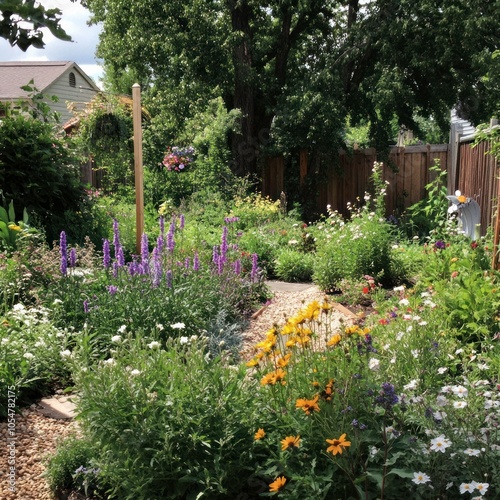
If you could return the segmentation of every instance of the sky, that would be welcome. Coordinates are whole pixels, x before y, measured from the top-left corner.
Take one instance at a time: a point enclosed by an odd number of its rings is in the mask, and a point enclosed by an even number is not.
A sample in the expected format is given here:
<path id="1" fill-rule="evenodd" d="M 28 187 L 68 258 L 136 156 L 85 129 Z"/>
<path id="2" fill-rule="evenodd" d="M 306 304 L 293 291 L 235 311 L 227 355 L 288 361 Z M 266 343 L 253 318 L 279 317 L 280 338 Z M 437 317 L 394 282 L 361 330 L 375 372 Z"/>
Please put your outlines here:
<path id="1" fill-rule="evenodd" d="M 0 61 L 4 62 L 13 61 L 73 61 L 100 87 L 103 74 L 103 70 L 95 56 L 96 49 L 100 27 L 95 25 L 90 27 L 86 24 L 91 14 L 79 3 L 74 3 L 69 0 L 41 0 L 42 5 L 47 9 L 52 8 L 59 8 L 62 12 L 60 26 L 72 37 L 73 42 L 62 41 L 52 36 L 49 30 L 45 29 L 43 39 L 46 45 L 43 49 L 37 49 L 30 47 L 25 53 L 17 47 L 13 47 L 4 39 L 0 37 Z"/>

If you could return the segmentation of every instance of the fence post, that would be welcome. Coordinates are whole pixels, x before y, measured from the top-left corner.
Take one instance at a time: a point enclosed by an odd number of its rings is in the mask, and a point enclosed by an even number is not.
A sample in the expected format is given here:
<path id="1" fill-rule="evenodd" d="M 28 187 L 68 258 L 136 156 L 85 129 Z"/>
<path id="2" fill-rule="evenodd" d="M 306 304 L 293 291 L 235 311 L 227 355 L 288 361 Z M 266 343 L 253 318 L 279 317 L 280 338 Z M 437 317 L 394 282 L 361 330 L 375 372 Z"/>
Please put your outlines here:
<path id="1" fill-rule="evenodd" d="M 142 120 L 141 97 L 140 85 L 136 83 L 132 86 L 133 108 L 134 153 L 135 182 L 136 200 L 136 251 L 139 256 L 141 253 L 141 241 L 144 230 L 144 201 L 143 178 L 142 142 Z"/>

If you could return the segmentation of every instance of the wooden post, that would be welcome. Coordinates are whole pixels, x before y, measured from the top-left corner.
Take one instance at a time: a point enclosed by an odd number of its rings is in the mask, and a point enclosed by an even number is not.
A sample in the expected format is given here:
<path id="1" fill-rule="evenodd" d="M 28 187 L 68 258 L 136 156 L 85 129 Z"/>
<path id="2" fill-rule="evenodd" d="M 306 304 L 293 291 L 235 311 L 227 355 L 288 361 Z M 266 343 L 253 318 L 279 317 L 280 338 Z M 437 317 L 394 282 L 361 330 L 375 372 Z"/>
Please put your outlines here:
<path id="1" fill-rule="evenodd" d="M 134 153 L 135 184 L 136 198 L 136 251 L 139 256 L 141 253 L 141 241 L 144 230 L 144 200 L 143 177 L 142 141 L 142 120 L 141 97 L 140 85 L 136 83 L 132 86 L 133 108 Z"/>

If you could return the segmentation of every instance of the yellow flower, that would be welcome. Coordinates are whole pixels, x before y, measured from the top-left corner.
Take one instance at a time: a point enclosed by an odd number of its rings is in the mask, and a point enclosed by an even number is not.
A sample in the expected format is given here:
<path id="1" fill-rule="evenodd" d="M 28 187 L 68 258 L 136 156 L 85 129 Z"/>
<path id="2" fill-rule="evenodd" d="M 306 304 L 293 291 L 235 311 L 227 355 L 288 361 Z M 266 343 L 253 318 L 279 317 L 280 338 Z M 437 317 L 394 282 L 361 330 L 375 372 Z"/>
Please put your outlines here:
<path id="1" fill-rule="evenodd" d="M 333 454 L 334 455 L 338 454 L 342 454 L 343 450 L 343 448 L 351 446 L 351 442 L 345 440 L 346 436 L 346 432 L 337 439 L 326 439 L 326 442 L 331 445 L 327 448 L 327 452 L 329 452 Z"/>
<path id="2" fill-rule="evenodd" d="M 346 328 L 345 331 L 346 335 L 351 335 L 358 332 L 359 328 L 359 326 L 358 325 L 354 325 Z"/>
<path id="3" fill-rule="evenodd" d="M 305 415 L 310 415 L 313 411 L 319 412 L 320 410 L 318 403 L 319 396 L 317 394 L 314 399 L 310 400 L 305 398 L 296 400 L 296 407 L 297 409 L 301 409 L 307 414 Z"/>
<path id="4" fill-rule="evenodd" d="M 261 428 L 260 427 L 256 433 L 255 432 L 254 439 L 256 440 L 260 440 L 264 438 L 266 434 L 264 430 Z"/>
<path id="5" fill-rule="evenodd" d="M 8 225 L 8 228 L 11 230 L 16 231 L 18 231 L 16 232 L 21 231 L 22 228 L 18 225 L 12 223 Z"/>
<path id="6" fill-rule="evenodd" d="M 330 379 L 328 383 L 326 384 L 325 389 L 321 394 L 322 399 L 326 400 L 327 401 L 331 401 L 331 400 L 333 393 L 333 389 L 334 379 Z"/>
<path id="7" fill-rule="evenodd" d="M 281 382 L 282 385 L 285 385 L 286 383 L 285 381 L 286 373 L 283 369 L 279 368 L 274 372 L 275 383 Z"/>
<path id="8" fill-rule="evenodd" d="M 249 367 L 253 367 L 258 366 L 259 362 L 258 360 L 254 358 L 246 363 L 246 366 Z"/>
<path id="9" fill-rule="evenodd" d="M 291 353 L 289 353 L 281 357 L 277 360 L 277 365 L 282 368 L 286 367 L 289 364 L 291 356 Z"/>
<path id="10" fill-rule="evenodd" d="M 267 385 L 275 385 L 276 383 L 276 377 L 274 371 L 263 376 L 260 383 L 264 386 Z"/>
<path id="11" fill-rule="evenodd" d="M 284 476 L 279 476 L 276 480 L 269 485 L 269 491 L 272 492 L 277 492 L 281 490 L 284 487 L 287 480 Z"/>
<path id="12" fill-rule="evenodd" d="M 329 347 L 337 345 L 341 340 L 341 335 L 337 333 L 332 336 L 332 337 L 327 343 L 326 345 Z"/>
<path id="13" fill-rule="evenodd" d="M 282 440 L 281 439 L 282 449 L 283 451 L 288 449 L 289 448 L 298 448 L 300 444 L 300 436 L 287 436 L 287 437 Z"/>
<path id="14" fill-rule="evenodd" d="M 311 302 L 306 308 L 303 313 L 303 317 L 306 319 L 312 320 L 317 319 L 318 316 L 321 309 L 319 302 L 315 300 L 315 301 Z"/>

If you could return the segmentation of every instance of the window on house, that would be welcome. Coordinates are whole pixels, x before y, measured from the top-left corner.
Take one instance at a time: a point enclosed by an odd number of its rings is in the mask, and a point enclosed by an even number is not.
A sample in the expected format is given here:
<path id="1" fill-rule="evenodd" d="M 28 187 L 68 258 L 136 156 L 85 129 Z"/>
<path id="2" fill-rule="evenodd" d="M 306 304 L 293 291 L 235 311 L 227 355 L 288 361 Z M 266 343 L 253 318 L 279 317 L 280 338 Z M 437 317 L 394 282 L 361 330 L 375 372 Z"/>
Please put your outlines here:
<path id="1" fill-rule="evenodd" d="M 72 71 L 69 75 L 69 85 L 72 87 L 76 87 L 76 78 L 74 73 Z"/>

